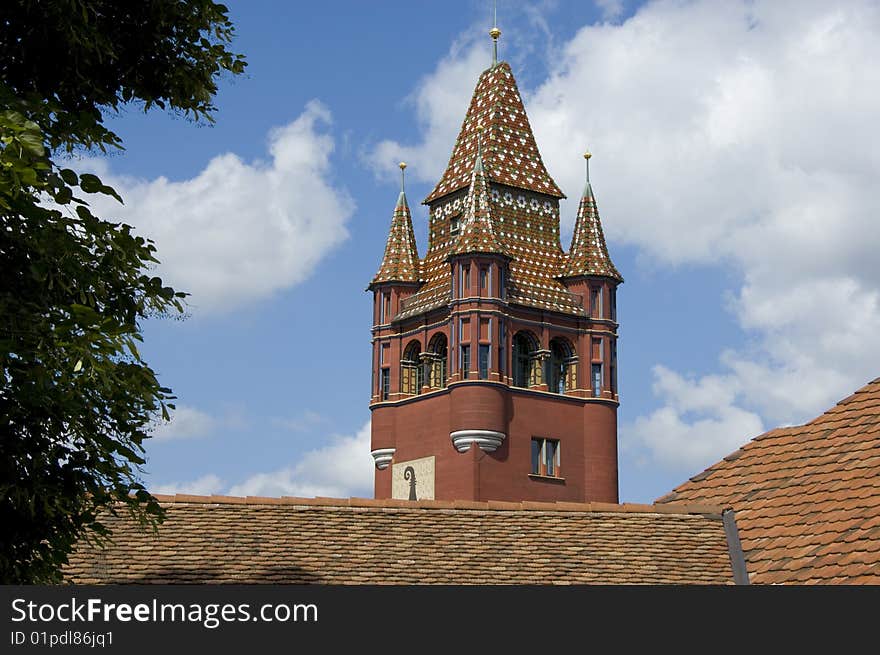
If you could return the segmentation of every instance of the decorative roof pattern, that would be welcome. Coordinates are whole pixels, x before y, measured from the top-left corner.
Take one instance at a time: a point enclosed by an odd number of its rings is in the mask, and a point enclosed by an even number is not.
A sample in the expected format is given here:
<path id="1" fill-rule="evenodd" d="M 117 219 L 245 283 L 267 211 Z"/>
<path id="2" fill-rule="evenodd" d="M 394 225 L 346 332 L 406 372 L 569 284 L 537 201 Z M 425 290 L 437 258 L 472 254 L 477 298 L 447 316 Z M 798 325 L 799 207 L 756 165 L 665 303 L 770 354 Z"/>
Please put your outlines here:
<path id="1" fill-rule="evenodd" d="M 582 298 L 568 291 L 556 277 L 566 260 L 559 242 L 559 210 L 558 199 L 524 190 L 498 185 L 492 179 L 488 182 L 489 214 L 492 230 L 507 255 L 512 258 L 507 284 L 509 302 L 544 310 L 584 316 L 585 312 Z M 423 287 L 405 302 L 395 320 L 405 319 L 448 304 L 451 298 L 451 273 L 447 258 L 451 254 L 458 235 L 451 229 L 453 219 L 462 217 L 467 208 L 467 194 L 460 190 L 431 204 L 429 223 L 429 249 L 421 264 Z"/>
<path id="2" fill-rule="evenodd" d="M 419 260 L 410 211 L 406 198 L 405 193 L 401 190 L 393 215 L 384 255 L 381 265 L 370 286 L 390 282 L 419 282 Z"/>
<path id="3" fill-rule="evenodd" d="M 880 377 L 805 425 L 775 429 L 760 435 L 729 456 L 683 484 L 657 502 L 717 502 L 734 509 L 750 579 L 755 583 L 857 583 L 880 584 Z"/>
<path id="4" fill-rule="evenodd" d="M 468 185 L 478 149 L 478 128 L 483 128 L 483 161 L 488 175 L 495 182 L 560 198 L 564 196 L 545 168 L 532 132 L 518 88 L 508 63 L 501 62 L 481 73 L 449 162 L 439 182 L 425 200 L 426 204 Z"/>
<path id="5" fill-rule="evenodd" d="M 483 168 L 481 154 L 477 154 L 468 193 L 465 200 L 466 207 L 461 228 L 461 232 L 452 249 L 452 254 L 481 253 L 504 254 L 504 250 L 494 233 L 490 211 L 490 204 L 488 196 L 488 186 L 485 173 Z"/>
<path id="6" fill-rule="evenodd" d="M 607 249 L 596 202 L 590 182 L 587 180 L 580 203 L 571 244 L 561 275 L 567 277 L 590 275 L 609 277 L 619 282 L 624 282 L 622 277 L 612 262 Z"/>
<path id="7" fill-rule="evenodd" d="M 635 584 L 722 584 L 734 582 L 730 557 L 719 508 L 603 504 L 406 501 L 346 499 L 252 498 L 160 496 L 168 516 L 155 535 L 121 513 L 104 521 L 113 531 L 113 544 L 103 551 L 82 543 L 71 556 L 65 571 L 66 581 L 81 584 L 113 583 L 454 584 Z"/>

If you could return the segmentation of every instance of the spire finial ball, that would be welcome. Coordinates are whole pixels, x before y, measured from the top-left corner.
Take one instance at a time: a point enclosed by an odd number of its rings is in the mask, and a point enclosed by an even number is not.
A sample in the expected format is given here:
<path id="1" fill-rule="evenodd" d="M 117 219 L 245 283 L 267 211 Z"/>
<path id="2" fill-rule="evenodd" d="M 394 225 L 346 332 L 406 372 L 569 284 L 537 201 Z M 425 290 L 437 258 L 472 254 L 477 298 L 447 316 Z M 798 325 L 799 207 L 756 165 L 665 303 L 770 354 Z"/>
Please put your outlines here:
<path id="1" fill-rule="evenodd" d="M 406 162 L 401 161 L 398 165 L 401 170 L 404 170 L 407 166 Z"/>
<path id="2" fill-rule="evenodd" d="M 589 160 L 592 156 L 591 152 L 590 151 L 586 151 L 583 156 L 586 160 Z"/>
<path id="3" fill-rule="evenodd" d="M 494 27 L 490 29 L 489 34 L 493 39 L 493 40 L 497 40 L 500 36 L 501 35 L 501 31 L 498 27 Z"/>

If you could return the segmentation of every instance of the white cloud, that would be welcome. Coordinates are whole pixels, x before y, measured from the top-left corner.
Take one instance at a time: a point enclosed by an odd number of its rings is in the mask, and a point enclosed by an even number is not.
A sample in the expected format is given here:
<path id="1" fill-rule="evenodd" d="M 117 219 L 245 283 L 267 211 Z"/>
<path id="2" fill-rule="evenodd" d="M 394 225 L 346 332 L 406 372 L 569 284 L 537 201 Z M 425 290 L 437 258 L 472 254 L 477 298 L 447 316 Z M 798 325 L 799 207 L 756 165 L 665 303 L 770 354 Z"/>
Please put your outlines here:
<path id="1" fill-rule="evenodd" d="M 219 494 L 224 486 L 223 482 L 217 475 L 209 474 L 189 482 L 175 482 L 154 487 L 149 489 L 150 493 L 172 495 L 179 494 L 208 495 Z"/>
<path id="2" fill-rule="evenodd" d="M 423 78 L 413 93 L 405 99 L 407 103 L 414 105 L 418 121 L 425 139 L 418 145 L 406 145 L 390 140 L 381 141 L 368 156 L 369 161 L 378 173 L 395 178 L 399 175 L 398 162 L 405 161 L 409 164 L 408 174 L 421 181 L 435 183 L 442 173 L 451 154 L 451 146 L 455 141 L 477 78 L 491 63 L 489 52 L 485 45 L 485 39 L 481 38 L 478 45 L 475 37 L 456 40 L 447 56 L 439 62 L 435 71 Z"/>
<path id="3" fill-rule="evenodd" d="M 327 419 L 318 413 L 310 410 L 305 410 L 298 416 L 287 418 L 277 417 L 272 419 L 272 424 L 287 430 L 298 432 L 304 432 L 310 430 L 314 430 L 316 426 L 326 423 Z"/>
<path id="4" fill-rule="evenodd" d="M 597 7 L 602 10 L 603 18 L 606 20 L 612 20 L 619 17 L 623 13 L 624 7 L 623 0 L 594 0 Z"/>
<path id="5" fill-rule="evenodd" d="M 646 4 L 623 23 L 586 26 L 561 48 L 550 75 L 533 93 L 521 89 L 545 163 L 562 188 L 574 197 L 582 184 L 581 152 L 586 145 L 593 151 L 592 179 L 610 242 L 632 244 L 657 265 L 725 266 L 742 281 L 726 305 L 750 338 L 750 347 L 735 351 L 719 346 L 718 374 L 691 380 L 656 371 L 661 409 L 635 422 L 636 433 L 660 460 L 672 461 L 679 446 L 686 461 L 702 457 L 694 448 L 721 454 L 755 434 L 761 424 L 804 422 L 877 375 L 880 358 L 880 226 L 876 188 L 880 173 L 880 66 L 880 4 L 867 0 L 830 3 L 818 0 L 735 2 L 662 0 Z M 452 52 L 415 91 L 415 102 L 426 132 L 421 144 L 401 147 L 414 161 L 426 161 L 427 178 L 434 181 L 445 163 L 483 60 L 480 46 Z M 572 198 L 564 202 L 563 225 L 570 231 L 576 208 Z"/>
<path id="6" fill-rule="evenodd" d="M 91 198 L 101 216 L 118 218 L 135 226 L 139 233 L 156 241 L 162 279 L 176 288 L 192 293 L 188 301 L 194 312 L 227 312 L 247 302 L 262 299 L 305 280 L 324 256 L 349 235 L 345 226 L 355 207 L 347 193 L 331 184 L 330 156 L 335 145 L 332 135 L 319 129 L 330 124 L 330 112 L 320 103 L 312 100 L 297 119 L 268 133 L 269 161 L 245 162 L 232 152 L 216 156 L 193 178 L 174 182 L 164 177 L 148 180 L 114 175 L 105 160 L 85 159 L 76 166 L 81 170 L 96 170 L 104 182 L 116 188 L 125 201 L 124 207 L 102 197 Z"/>
<path id="7" fill-rule="evenodd" d="M 648 415 L 637 418 L 632 425 L 622 425 L 621 438 L 626 447 L 636 446 L 645 448 L 657 462 L 670 468 L 690 472 L 704 468 L 736 449 L 748 439 L 765 431 L 761 419 L 757 414 L 743 409 L 733 404 L 739 392 L 737 379 L 717 376 L 706 376 L 698 380 L 688 379 L 662 366 L 656 366 L 653 371 L 655 393 L 664 400 L 665 405 Z"/>
<path id="8" fill-rule="evenodd" d="M 229 495 L 240 496 L 291 496 L 310 497 L 319 496 L 340 498 L 354 496 L 373 497 L 374 464 L 370 452 L 370 425 L 368 421 L 354 436 L 334 436 L 328 445 L 307 452 L 292 466 L 270 472 L 256 474 L 229 490 Z"/>
<path id="9" fill-rule="evenodd" d="M 170 410 L 170 421 L 163 421 L 159 423 L 153 433 L 152 438 L 158 441 L 165 441 L 203 437 L 209 433 L 218 425 L 218 421 L 204 412 L 193 407 L 182 405 L 178 405 L 175 410 Z"/>

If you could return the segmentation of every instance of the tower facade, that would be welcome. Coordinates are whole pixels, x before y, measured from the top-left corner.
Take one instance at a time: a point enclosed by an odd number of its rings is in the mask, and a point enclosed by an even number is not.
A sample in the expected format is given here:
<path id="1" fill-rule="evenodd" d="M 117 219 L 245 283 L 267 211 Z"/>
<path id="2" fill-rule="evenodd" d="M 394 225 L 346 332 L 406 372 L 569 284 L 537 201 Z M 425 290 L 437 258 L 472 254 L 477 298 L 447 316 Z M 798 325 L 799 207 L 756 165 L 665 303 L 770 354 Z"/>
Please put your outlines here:
<path id="1" fill-rule="evenodd" d="M 564 195 L 548 173 L 540 155 L 510 65 L 500 61 L 481 74 L 444 174 L 424 202 L 430 210 L 426 256 L 419 258 L 407 199 L 402 190 L 394 211 L 383 262 L 368 288 L 374 296 L 372 339 L 372 454 L 376 465 L 375 494 L 377 498 L 468 500 L 618 501 L 617 432 L 617 340 L 616 287 L 623 281 L 608 254 L 588 173 L 569 252 L 560 245 L 559 201 Z"/>

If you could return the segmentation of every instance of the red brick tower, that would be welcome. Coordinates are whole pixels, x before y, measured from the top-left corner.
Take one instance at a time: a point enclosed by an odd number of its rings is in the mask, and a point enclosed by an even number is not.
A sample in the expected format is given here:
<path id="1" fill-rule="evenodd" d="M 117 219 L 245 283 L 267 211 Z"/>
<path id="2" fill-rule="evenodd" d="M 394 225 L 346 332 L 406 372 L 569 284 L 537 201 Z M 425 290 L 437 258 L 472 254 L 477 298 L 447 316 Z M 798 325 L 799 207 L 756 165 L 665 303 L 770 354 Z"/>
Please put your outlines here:
<path id="1" fill-rule="evenodd" d="M 588 173 L 569 252 L 561 250 L 559 228 L 559 200 L 564 196 L 544 167 L 509 64 L 500 61 L 481 74 L 448 165 L 439 183 L 423 202 L 429 207 L 428 251 L 422 260 L 418 256 L 409 208 L 402 190 L 394 212 L 384 258 L 369 288 L 374 293 L 372 419 L 372 453 L 376 464 L 375 493 L 377 498 L 468 500 L 618 501 L 617 448 L 616 319 L 615 292 L 622 279 L 609 258 Z"/>

